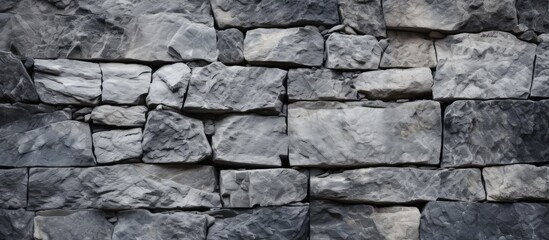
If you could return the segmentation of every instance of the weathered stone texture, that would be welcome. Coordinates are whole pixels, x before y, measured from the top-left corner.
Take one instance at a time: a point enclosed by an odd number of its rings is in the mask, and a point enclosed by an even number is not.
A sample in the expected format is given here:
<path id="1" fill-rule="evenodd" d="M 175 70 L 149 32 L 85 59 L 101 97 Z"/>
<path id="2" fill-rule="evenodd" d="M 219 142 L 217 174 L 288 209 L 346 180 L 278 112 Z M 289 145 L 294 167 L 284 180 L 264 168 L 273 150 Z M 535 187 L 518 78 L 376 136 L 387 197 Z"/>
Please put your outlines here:
<path id="1" fill-rule="evenodd" d="M 536 56 L 534 72 L 534 78 L 532 84 L 531 92 L 530 97 L 536 97 L 549 98 L 549 34 L 544 34 L 540 36 L 543 40 L 543 42 L 537 46 L 536 52 Z"/>
<path id="2" fill-rule="evenodd" d="M 4 103 L 0 103 L 0 125 L 3 129 L 7 129 L 3 125 L 20 120 L 31 118 L 34 114 L 49 113 L 54 112 L 60 110 L 60 107 L 44 104 L 31 104 L 16 102 L 17 103 L 10 104 Z"/>
<path id="3" fill-rule="evenodd" d="M 191 70 L 185 63 L 177 63 L 163 66 L 153 73 L 148 95 L 147 94 L 146 102 L 148 106 L 157 105 L 162 105 L 178 109 L 182 108 L 186 91 L 191 77 Z"/>
<path id="4" fill-rule="evenodd" d="M 36 91 L 33 81 L 27 72 L 21 60 L 11 53 L 5 52 L 0 52 L 0 99 L 10 102 L 39 102 L 39 97 Z"/>
<path id="5" fill-rule="evenodd" d="M 325 65 L 327 68 L 334 69 L 350 70 L 359 69 L 365 70 L 372 69 L 378 69 L 383 50 L 375 37 L 367 35 L 361 36 L 339 34 L 338 32 L 330 35 L 326 41 L 326 61 Z"/>
<path id="6" fill-rule="evenodd" d="M 357 32 L 378 37 L 386 37 L 385 26 L 385 22 L 381 6 L 381 2 L 378 0 L 339 0 L 339 12 L 340 12 L 343 24 L 344 24 L 352 28 Z"/>
<path id="7" fill-rule="evenodd" d="M 26 208 L 28 177 L 27 170 L 23 168 L 16 169 L 0 169 L 0 208 Z M 0 238 L 2 235 L 2 230 L 0 230 Z"/>
<path id="8" fill-rule="evenodd" d="M 520 24 L 524 24 L 526 26 L 530 29 L 540 33 L 549 33 L 549 3 L 545 0 L 516 0 L 516 8 L 518 16 L 518 20 Z"/>
<path id="9" fill-rule="evenodd" d="M 151 80 L 151 68 L 147 66 L 136 64 L 110 63 L 101 63 L 100 66 L 101 69 L 103 82 L 102 87 L 102 103 L 107 104 L 122 104 L 133 105 L 144 104 Z"/>
<path id="10" fill-rule="evenodd" d="M 351 79 L 352 75 L 327 69 L 319 69 L 299 68 L 297 69 L 290 69 L 288 73 L 287 83 L 288 85 L 288 98 L 290 101 L 313 100 L 357 100 L 357 93 L 353 86 Z"/>
<path id="11" fill-rule="evenodd" d="M 142 132 L 141 128 L 132 128 L 134 129 L 122 130 L 114 130 L 98 132 L 92 134 L 95 155 L 97 162 L 101 164 L 118 162 L 120 161 L 134 159 L 139 159 L 142 153 L 141 140 L 142 142 Z"/>
<path id="12" fill-rule="evenodd" d="M 108 214 L 97 210 L 80 211 L 60 210 L 51 210 L 49 211 L 38 212 L 36 217 L 34 219 L 34 238 L 41 240 L 64 240 L 83 239 L 110 240 L 113 229 L 113 225 L 106 219 L 110 216 Z"/>
<path id="13" fill-rule="evenodd" d="M 421 67 L 435 68 L 437 64 L 436 54 L 433 40 L 428 38 L 427 34 L 409 32 L 395 31 L 389 31 L 387 34 L 389 44 L 383 53 L 380 64 L 380 68 L 398 68 Z"/>
<path id="14" fill-rule="evenodd" d="M 10 210 L 4 209 L 0 209 L 0 239 L 4 239 L 31 240 L 33 233 L 33 221 L 34 213 L 23 209 Z"/>
<path id="15" fill-rule="evenodd" d="M 520 164 L 514 165 L 483 168 L 483 175 L 486 187 L 487 195 L 487 200 L 494 201 L 505 201 L 528 200 L 549 200 L 549 166 L 545 166 L 537 167 L 532 165 Z"/>
<path id="16" fill-rule="evenodd" d="M 353 81 L 355 87 L 358 92 L 364 94 L 366 99 L 381 99 L 385 100 L 396 99 L 409 99 L 425 97 L 430 98 L 432 90 L 433 80 L 432 71 L 428 68 L 413 68 L 409 69 L 394 69 L 374 71 L 365 72 L 358 75 Z"/>
<path id="17" fill-rule="evenodd" d="M 146 120 L 147 107 L 143 106 L 133 106 L 129 107 L 125 106 L 118 106 L 102 105 L 94 108 L 91 113 L 91 119 L 95 124 L 116 126 L 119 127 L 140 127 L 145 124 Z"/>
<path id="18" fill-rule="evenodd" d="M 218 59 L 221 62 L 227 64 L 236 64 L 240 63 L 244 61 L 243 45 L 244 39 L 244 34 L 239 30 L 235 28 L 230 29 L 222 30 L 217 31 L 217 48 L 219 52 Z"/>

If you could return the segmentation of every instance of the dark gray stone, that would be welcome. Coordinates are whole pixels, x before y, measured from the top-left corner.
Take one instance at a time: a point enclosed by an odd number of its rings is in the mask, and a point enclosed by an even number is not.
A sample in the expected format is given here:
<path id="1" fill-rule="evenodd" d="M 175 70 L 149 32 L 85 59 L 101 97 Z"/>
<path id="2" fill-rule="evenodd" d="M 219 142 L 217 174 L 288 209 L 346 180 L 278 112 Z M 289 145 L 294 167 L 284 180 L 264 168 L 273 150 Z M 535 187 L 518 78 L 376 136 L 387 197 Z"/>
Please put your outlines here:
<path id="1" fill-rule="evenodd" d="M 194 163 L 199 162 L 207 158 L 211 155 L 212 151 L 204 133 L 204 124 L 199 120 L 185 116 L 175 112 L 166 110 L 164 111 L 152 111 L 148 113 L 147 123 L 143 132 L 143 139 L 142 143 L 143 153 L 143 162 L 150 163 L 168 163 L 172 162 L 185 163 Z"/>
<path id="2" fill-rule="evenodd" d="M 40 240 L 66 240 L 83 239 L 106 240 L 110 240 L 114 226 L 106 219 L 112 216 L 108 214 L 97 210 L 80 211 L 60 210 L 50 210 L 48 211 L 37 212 L 37 213 L 34 219 L 34 238 Z"/>
<path id="3" fill-rule="evenodd" d="M 436 54 L 433 40 L 429 39 L 428 34 L 398 31 L 390 31 L 387 33 L 388 44 L 383 53 L 380 64 L 380 68 L 399 68 L 422 67 L 436 68 L 437 64 Z"/>
<path id="4" fill-rule="evenodd" d="M 353 28 L 356 32 L 377 37 L 386 37 L 385 27 L 385 23 L 380 0 L 339 0 L 339 12 L 340 12 L 343 24 Z"/>
<path id="5" fill-rule="evenodd" d="M 27 169 L 22 168 L 18 169 L 0 169 L 0 208 L 25 208 L 27 199 L 27 192 L 28 178 Z M 0 237 L 1 235 L 2 230 L 0 230 Z"/>
<path id="6" fill-rule="evenodd" d="M 518 22 L 525 25 L 530 29 L 540 33 L 549 33 L 549 2 L 546 0 L 516 0 L 516 9 L 518 16 Z"/>
<path id="7" fill-rule="evenodd" d="M 119 162 L 119 161 L 140 159 L 142 152 L 142 148 L 141 144 L 142 138 L 142 132 L 141 128 L 132 128 L 134 129 L 122 130 L 114 130 L 97 132 L 92 134 L 94 149 L 94 153 L 96 157 L 97 163 L 101 164 Z"/>
<path id="8" fill-rule="evenodd" d="M 312 198 L 349 202 L 372 203 L 406 203 L 422 201 L 448 200 L 463 201 L 480 201 L 485 200 L 485 193 L 479 169 L 431 170 L 426 170 L 415 168 L 380 167 L 376 168 L 364 168 L 332 173 L 323 173 L 310 176 L 310 193 Z"/>
<path id="9" fill-rule="evenodd" d="M 295 207 L 285 207 L 259 208 L 248 210 L 232 210 L 226 209 L 209 212 L 211 216 L 215 217 L 215 221 L 213 225 L 209 227 L 207 240 L 241 240 L 252 239 L 277 240 L 304 240 L 308 239 L 309 221 L 309 206 L 297 206 Z"/>
<path id="10" fill-rule="evenodd" d="M 30 118 L 32 115 L 42 113 L 50 113 L 61 109 L 59 107 L 43 104 L 29 104 L 17 102 L 13 104 L 4 104 L 0 103 L 0 126 L 19 120 L 24 119 Z"/>
<path id="11" fill-rule="evenodd" d="M 326 41 L 326 59 L 325 66 L 331 69 L 354 70 L 361 70 L 378 69 L 383 50 L 375 37 L 367 35 L 362 36 L 352 35 L 346 35 L 335 33 L 330 35 Z"/>
<path id="12" fill-rule="evenodd" d="M 0 239 L 12 240 L 33 240 L 33 221 L 34 213 L 23 209 L 11 210 L 4 209 L 0 209 Z"/>
<path id="13" fill-rule="evenodd" d="M 107 125 L 115 126 L 120 127 L 140 127 L 144 125 L 146 121 L 146 114 L 148 109 L 144 106 L 133 106 L 129 107 L 125 106 L 118 106 L 102 105 L 94 108 L 91 113 L 91 119 L 94 124 Z"/>
<path id="14" fill-rule="evenodd" d="M 7 52 L 0 52 L 0 99 L 10 102 L 39 102 L 39 97 L 36 91 L 33 81 L 27 72 L 21 60 L 12 54 Z"/>
<path id="15" fill-rule="evenodd" d="M 161 209 L 211 207 L 221 207 L 219 194 L 214 192 L 217 182 L 214 168 L 210 166 L 188 166 L 184 167 L 138 164 L 123 164 L 119 165 L 85 168 L 30 168 L 28 199 L 28 209 L 37 210 L 59 208 L 81 209 L 86 208 L 113 209 L 127 209 L 138 208 Z"/>
<path id="16" fill-rule="evenodd" d="M 549 204 L 527 203 L 502 204 L 486 203 L 447 202 L 430 202 L 426 206 L 422 213 L 420 229 L 420 235 L 422 240 L 459 239 L 474 239 L 485 240 L 508 239 L 534 239 L 539 240 L 546 239 L 549 234 Z"/>
<path id="17" fill-rule="evenodd" d="M 244 34 L 239 30 L 235 28 L 230 29 L 222 30 L 217 31 L 217 48 L 219 52 L 218 59 L 221 62 L 225 64 L 236 64 L 240 63 L 244 61 L 243 45 L 244 39 Z"/>
<path id="18" fill-rule="evenodd" d="M 519 164 L 514 165 L 483 168 L 483 176 L 485 183 L 487 195 L 487 200 L 492 201 L 506 201 L 529 200 L 549 200 L 549 166 L 543 166 L 537 167 L 533 165 Z"/>
<path id="19" fill-rule="evenodd" d="M 158 69 L 152 76 L 152 80 L 146 100 L 148 106 L 157 105 L 162 105 L 178 109 L 182 108 L 186 91 L 191 77 L 191 70 L 185 63 L 174 63 L 176 64 L 166 65 Z"/>
<path id="20" fill-rule="evenodd" d="M 103 104 L 135 105 L 144 104 L 151 80 L 151 68 L 147 66 L 136 64 L 112 63 L 101 63 L 100 66 L 102 74 L 102 89 L 101 100 Z"/>
<path id="21" fill-rule="evenodd" d="M 533 97 L 549 98 L 549 34 L 544 34 L 540 36 L 544 41 L 538 45 L 536 51 L 536 56 L 534 72 L 534 78 L 532 84 L 531 92 L 530 96 Z"/>
<path id="22" fill-rule="evenodd" d="M 442 167 L 475 166 L 496 165 L 520 163 L 549 162 L 549 149 L 545 146 L 549 144 L 546 131 L 549 127 L 549 101 L 522 101 L 510 100 L 470 101 L 457 101 L 446 108 L 444 120 L 444 138 L 442 162 Z"/>
<path id="23" fill-rule="evenodd" d="M 365 72 L 360 74 L 353 79 L 354 87 L 368 99 L 381 99 L 385 100 L 398 99 L 430 98 L 432 92 L 433 78 L 431 70 L 428 68 L 411 68 L 409 69 L 393 69 Z"/>
<path id="24" fill-rule="evenodd" d="M 234 27 L 246 28 L 261 27 L 284 27 L 305 25 L 309 24 L 314 25 L 335 25 L 339 23 L 337 0 L 310 1 L 306 0 L 292 0 L 284 1 L 272 0 L 250 1 L 235 1 L 213 0 L 211 1 L 213 13 L 217 23 L 221 28 Z"/>
<path id="25" fill-rule="evenodd" d="M 314 100 L 354 100 L 358 99 L 356 90 L 353 87 L 351 79 L 352 75 L 327 69 L 319 69 L 299 68 L 297 69 L 290 69 L 288 73 L 287 83 L 288 85 L 288 97 L 289 101 Z"/>

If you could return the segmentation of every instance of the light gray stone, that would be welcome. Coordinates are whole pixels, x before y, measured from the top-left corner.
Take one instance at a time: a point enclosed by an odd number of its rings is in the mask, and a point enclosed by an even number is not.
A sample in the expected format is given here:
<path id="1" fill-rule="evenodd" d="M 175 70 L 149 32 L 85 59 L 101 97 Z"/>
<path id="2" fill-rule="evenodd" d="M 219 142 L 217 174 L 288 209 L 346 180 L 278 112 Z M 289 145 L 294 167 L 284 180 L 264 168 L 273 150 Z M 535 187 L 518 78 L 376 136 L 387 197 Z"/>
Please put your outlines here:
<path id="1" fill-rule="evenodd" d="M 449 36 L 435 42 L 438 64 L 434 79 L 433 98 L 442 100 L 461 99 L 481 99 L 510 98 L 527 99 L 531 85 L 536 45 L 518 40 L 515 36 L 509 33 L 492 31 L 475 34 L 460 34 Z"/>
<path id="2" fill-rule="evenodd" d="M 534 73 L 534 78 L 532 84 L 531 92 L 530 97 L 536 97 L 549 98 L 549 34 L 544 34 L 540 36 L 544 41 L 538 45 L 536 49 L 536 55 Z M 549 20 L 549 14 L 548 16 L 548 22 Z"/>
<path id="3" fill-rule="evenodd" d="M 214 154 L 214 162 L 235 165 L 268 166 L 282 166 L 280 158 L 287 156 L 288 148 L 288 141 L 286 133 L 286 117 L 251 115 L 235 115 L 224 118 L 215 123 L 215 132 L 212 138 L 212 147 Z"/>
<path id="4" fill-rule="evenodd" d="M 99 64 L 73 60 L 60 59 L 52 60 L 46 60 L 36 59 L 34 66 L 35 72 L 34 79 L 37 91 L 41 101 L 50 104 L 69 105 L 67 104 L 80 105 L 98 105 L 101 94 L 101 71 Z"/>
<path id="5" fill-rule="evenodd" d="M 316 100 L 355 100 L 358 98 L 357 93 L 353 86 L 350 74 L 335 71 L 327 69 L 319 69 L 300 68 L 296 69 L 290 69 L 288 73 L 287 83 L 288 87 L 288 97 L 289 101 Z"/>
<path id="6" fill-rule="evenodd" d="M 428 38 L 427 34 L 397 31 L 389 31 L 387 34 L 389 43 L 382 56 L 380 64 L 380 68 L 399 68 L 424 67 L 435 68 L 437 64 L 436 54 L 433 40 Z"/>
<path id="7" fill-rule="evenodd" d="M 239 30 L 235 28 L 229 28 L 231 29 L 221 30 L 217 31 L 217 48 L 219 53 L 218 58 L 219 61 L 226 64 L 236 64 L 240 63 L 244 61 L 243 45 L 244 39 L 244 34 Z"/>
<path id="8" fill-rule="evenodd" d="M 92 121 L 96 124 L 116 126 L 121 127 L 139 127 L 145 125 L 146 119 L 147 107 L 143 106 L 120 106 L 102 105 L 94 108 L 91 113 L 91 117 Z"/>
<path id="9" fill-rule="evenodd" d="M 39 102 L 39 97 L 36 91 L 33 81 L 27 72 L 21 60 L 11 53 L 0 51 L 0 99 L 10 102 Z"/>
<path id="10" fill-rule="evenodd" d="M 385 27 L 385 23 L 381 6 L 381 2 L 378 0 L 339 0 L 339 12 L 340 12 L 343 24 L 349 26 L 359 33 L 380 37 L 386 37 Z"/>
<path id="11" fill-rule="evenodd" d="M 209 157 L 212 151 L 204 133 L 204 124 L 199 120 L 182 115 L 172 111 L 155 111 L 149 112 L 146 125 L 143 134 L 142 149 L 143 147 L 143 162 L 150 163 L 194 163 L 199 162 Z"/>
<path id="12" fill-rule="evenodd" d="M 33 240 L 32 236 L 33 232 L 33 221 L 34 213 L 23 209 L 10 210 L 4 209 L 0 209 L 0 239 Z"/>
<path id="13" fill-rule="evenodd" d="M 208 230 L 207 240 L 244 240 L 253 238 L 257 239 L 274 240 L 304 240 L 308 239 L 309 220 L 309 206 L 301 206 L 299 207 L 285 207 L 259 208 L 247 210 L 233 210 L 225 209 L 209 212 L 210 215 L 215 217 L 215 222 Z"/>
<path id="14" fill-rule="evenodd" d="M 549 200 L 549 166 L 543 166 L 537 167 L 533 165 L 521 164 L 516 165 L 489 167 L 483 168 L 483 176 L 485 183 L 487 195 L 487 200 L 492 201 L 506 201 L 529 200 Z"/>
<path id="15" fill-rule="evenodd" d="M 218 57 L 217 43 L 216 41 L 217 37 L 215 29 L 213 27 L 202 24 L 194 23 L 188 23 L 181 26 L 177 31 L 168 44 L 168 51 L 171 56 L 179 60 L 186 61 L 202 60 L 210 62 L 216 61 Z"/>
<path id="16" fill-rule="evenodd" d="M 220 193 L 222 197 L 224 207 L 243 208 L 248 208 L 258 206 L 278 206 L 301 201 L 305 199 L 307 195 L 308 176 L 305 174 L 293 169 L 264 169 L 260 170 L 222 170 L 220 173 Z"/>
<path id="17" fill-rule="evenodd" d="M 142 152 L 141 144 L 142 136 L 142 132 L 141 128 L 132 128 L 134 129 L 122 130 L 114 130 L 98 132 L 92 134 L 93 139 L 94 151 L 96 157 L 97 163 L 103 164 L 117 162 L 125 160 L 140 159 Z"/>
<path id="18" fill-rule="evenodd" d="M 166 65 L 158 69 L 152 76 L 152 80 L 146 100 L 148 106 L 157 105 L 162 105 L 178 109 L 182 108 L 186 91 L 191 77 L 191 70 L 185 63 L 174 63 L 176 64 Z"/>
<path id="19" fill-rule="evenodd" d="M 518 16 L 518 22 L 525 25 L 529 29 L 533 30 L 540 33 L 549 33 L 549 6 L 546 0 L 516 0 L 516 9 Z"/>
<path id="20" fill-rule="evenodd" d="M 107 220 L 109 214 L 96 210 L 84 210 L 80 211 L 60 210 L 50 210 L 46 211 L 38 212 L 34 219 L 34 238 L 38 240 L 64 240 L 83 239 L 106 240 L 110 240 L 113 229 L 113 225 Z"/>
<path id="21" fill-rule="evenodd" d="M 102 103 L 107 104 L 135 105 L 144 104 L 151 80 L 151 68 L 147 66 L 136 64 L 112 63 L 101 63 L 100 66 L 102 74 L 103 83 L 102 84 Z"/>
<path id="22" fill-rule="evenodd" d="M 310 206 L 310 216 L 311 220 L 310 238 L 321 240 L 357 240 L 362 239 L 383 240 L 387 239 L 414 240 L 419 240 L 420 213 L 418 209 L 414 207 L 387 207 L 379 208 L 367 205 L 344 205 L 322 201 L 313 201 Z"/>
<path id="23" fill-rule="evenodd" d="M 305 27 L 283 29 L 277 28 L 259 28 L 248 31 L 244 40 L 244 57 L 249 63 L 267 65 L 321 66 L 323 62 L 324 40 L 317 28 L 309 26 Z"/>
<path id="24" fill-rule="evenodd" d="M 27 185 L 28 177 L 27 170 L 23 168 L 19 168 L 17 169 L 0 169 L 0 208 L 25 208 L 27 199 Z M 0 237 L 1 235 L 2 230 L 0 230 Z"/>
<path id="25" fill-rule="evenodd" d="M 536 102 L 532 101 L 503 100 L 483 101 L 470 101 L 457 101 L 447 107 L 444 118 L 444 139 L 442 161 L 442 167 L 474 166 L 497 165 L 519 163 L 549 162 L 549 151 L 546 147 L 549 143 L 546 131 L 549 127 L 549 101 L 545 100 Z"/>
<path id="26" fill-rule="evenodd" d="M 437 30 L 455 32 L 477 32 L 491 30 L 511 31 L 517 23 L 517 14 L 514 0 L 442 0 L 436 1 L 414 0 L 405 1 L 395 0 L 382 0 L 385 21 L 387 28 L 393 29 L 424 30 Z"/>
<path id="27" fill-rule="evenodd" d="M 480 169 L 459 169 L 427 170 L 413 168 L 380 167 L 376 168 L 366 168 L 350 170 L 334 173 L 324 173 L 310 176 L 310 193 L 312 198 L 346 202 L 369 203 L 409 203 L 421 201 L 450 200 L 471 202 L 485 200 L 485 194 Z"/>
<path id="28" fill-rule="evenodd" d="M 201 240 L 206 239 L 207 229 L 207 219 L 205 215 L 194 214 L 183 212 L 151 213 L 146 210 L 131 210 L 118 213 L 118 220 L 115 226 L 112 239 L 117 240 L 149 239 L 176 240 L 182 239 L 191 240 Z"/>
<path id="29" fill-rule="evenodd" d="M 320 167 L 367 166 L 385 164 L 400 164 L 407 163 L 435 165 L 439 163 L 440 149 L 442 129 L 440 103 L 432 101 L 417 101 L 403 104 L 378 104 L 367 102 L 342 103 L 328 102 L 290 104 L 288 112 L 289 157 L 291 166 L 316 166 Z"/>
<path id="30" fill-rule="evenodd" d="M 431 70 L 428 68 L 413 68 L 409 69 L 395 69 L 372 71 L 362 73 L 352 80 L 357 92 L 364 94 L 367 99 L 381 99 L 385 100 L 396 99 L 409 99 L 427 97 L 425 98 L 430 98 L 432 92 L 433 78 Z"/>
<path id="31" fill-rule="evenodd" d="M 375 37 L 368 35 L 358 36 L 335 33 L 330 35 L 326 41 L 326 61 L 325 66 L 331 69 L 354 70 L 359 70 L 378 69 L 381 56 L 383 51 L 379 43 Z"/>
<path id="32" fill-rule="evenodd" d="M 273 0 L 251 1 L 235 1 L 213 0 L 211 1 L 213 13 L 217 23 L 221 28 L 234 27 L 244 28 L 263 27 L 285 27 L 303 25 L 309 24 L 314 25 L 335 25 L 339 23 L 339 19 L 337 5 L 337 0 L 312 1 L 302 0 L 295 0 L 283 1 Z"/>
<path id="33" fill-rule="evenodd" d="M 113 209 L 130 209 L 137 208 L 160 209 L 209 207 L 221 207 L 219 194 L 214 192 L 216 185 L 215 169 L 210 166 L 187 166 L 183 167 L 140 164 L 122 164 L 118 165 L 84 168 L 30 168 L 28 199 L 28 209 L 36 210 L 60 208 L 80 209 L 85 208 Z"/>
<path id="34" fill-rule="evenodd" d="M 286 76 L 286 71 L 280 69 L 259 67 L 226 66 L 221 63 L 217 62 L 203 67 L 198 67 L 193 69 L 186 100 L 184 106 L 184 110 L 188 111 L 218 113 L 235 112 L 247 112 L 258 111 L 267 112 L 273 114 L 277 114 L 281 111 L 283 97 L 285 93 L 285 89 L 283 83 Z"/>

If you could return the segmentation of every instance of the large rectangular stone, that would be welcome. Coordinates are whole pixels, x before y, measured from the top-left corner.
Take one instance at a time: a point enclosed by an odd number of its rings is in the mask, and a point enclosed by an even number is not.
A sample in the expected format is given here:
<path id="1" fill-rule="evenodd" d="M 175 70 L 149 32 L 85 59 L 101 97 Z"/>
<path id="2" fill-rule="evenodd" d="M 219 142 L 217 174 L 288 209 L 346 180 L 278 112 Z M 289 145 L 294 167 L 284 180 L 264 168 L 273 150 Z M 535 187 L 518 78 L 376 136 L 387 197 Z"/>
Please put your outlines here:
<path id="1" fill-rule="evenodd" d="M 0 208 L 25 208 L 27 200 L 27 194 L 28 176 L 27 169 L 23 168 L 17 169 L 0 169 Z"/>
<path id="2" fill-rule="evenodd" d="M 435 165 L 439 163 L 441 136 L 442 132 L 440 106 L 438 102 L 430 101 L 417 101 L 402 104 L 373 102 L 358 102 L 342 103 L 328 102 L 306 103 L 305 102 L 290 104 L 288 112 L 289 158 L 291 166 L 313 166 L 324 167 L 347 166 L 366 166 L 386 164 L 400 164 L 407 163 Z"/>
<path id="3" fill-rule="evenodd" d="M 49 210 L 47 211 L 41 211 L 37 213 L 34 219 L 34 238 L 37 239 L 51 240 L 56 239 L 89 239 L 91 235 L 96 240 L 111 240 L 111 236 L 113 231 L 114 225 L 107 219 L 114 217 L 114 214 L 111 214 L 97 210 L 83 210 L 79 211 L 65 210 Z"/>
<path id="4" fill-rule="evenodd" d="M 541 200 L 545 201 L 549 200 L 549 166 L 543 166 L 537 167 L 533 165 L 521 164 L 492 167 L 483 168 L 483 177 L 485 182 L 485 186 L 487 194 L 487 200 L 492 201 L 506 201 L 529 200 Z"/>

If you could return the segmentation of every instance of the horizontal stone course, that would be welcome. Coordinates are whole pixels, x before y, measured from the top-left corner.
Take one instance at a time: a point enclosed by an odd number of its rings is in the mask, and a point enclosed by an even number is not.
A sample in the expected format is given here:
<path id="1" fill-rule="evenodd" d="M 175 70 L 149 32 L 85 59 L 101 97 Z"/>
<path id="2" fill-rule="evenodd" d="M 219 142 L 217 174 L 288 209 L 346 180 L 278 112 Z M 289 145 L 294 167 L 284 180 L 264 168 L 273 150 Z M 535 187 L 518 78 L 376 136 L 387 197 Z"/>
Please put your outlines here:
<path id="1" fill-rule="evenodd" d="M 549 166 L 543 166 L 537 167 L 533 165 L 519 164 L 515 165 L 490 167 L 483 168 L 483 176 L 487 193 L 487 200 L 492 201 L 506 201 L 529 200 L 549 200 Z"/>

